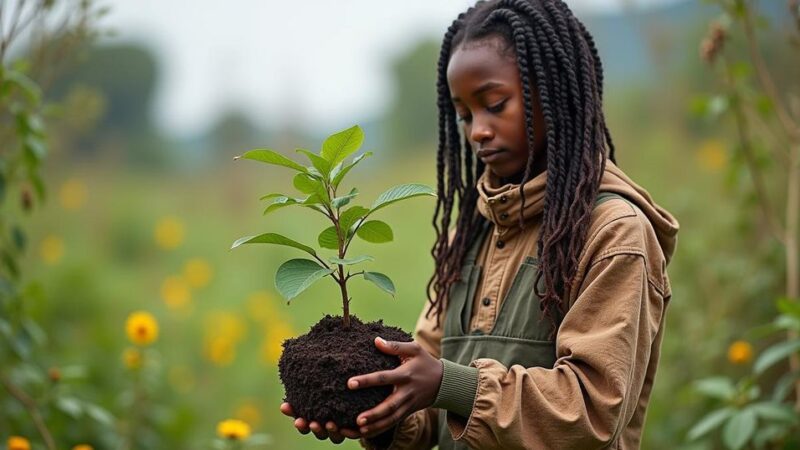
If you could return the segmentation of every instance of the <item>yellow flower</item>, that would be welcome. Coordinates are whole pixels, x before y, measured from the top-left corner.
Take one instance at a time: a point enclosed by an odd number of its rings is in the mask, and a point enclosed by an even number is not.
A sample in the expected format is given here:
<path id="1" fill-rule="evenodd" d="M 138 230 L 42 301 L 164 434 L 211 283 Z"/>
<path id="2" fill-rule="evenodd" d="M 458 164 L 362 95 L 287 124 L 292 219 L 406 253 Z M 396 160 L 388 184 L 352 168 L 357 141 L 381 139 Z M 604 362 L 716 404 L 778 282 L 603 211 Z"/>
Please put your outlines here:
<path id="1" fill-rule="evenodd" d="M 282 345 L 285 339 L 293 337 L 294 333 L 290 326 L 285 323 L 276 323 L 267 328 L 267 332 L 261 347 L 261 354 L 262 360 L 269 364 L 276 365 L 279 360 L 283 350 Z"/>
<path id="2" fill-rule="evenodd" d="M 210 265 L 206 260 L 199 258 L 194 258 L 186 262 L 183 274 L 185 279 L 192 288 L 201 288 L 206 286 L 212 278 L 212 269 Z"/>
<path id="3" fill-rule="evenodd" d="M 225 366 L 229 365 L 234 361 L 236 354 L 235 343 L 230 338 L 222 336 L 218 336 L 206 340 L 205 347 L 205 355 L 207 359 L 217 366 Z"/>
<path id="4" fill-rule="evenodd" d="M 147 345 L 155 341 L 158 336 L 158 324 L 156 320 L 150 313 L 143 311 L 138 311 L 129 315 L 127 319 L 126 326 L 127 335 L 131 342 L 138 345 Z"/>
<path id="5" fill-rule="evenodd" d="M 80 444 L 72 447 L 72 450 L 93 450 L 93 447 L 87 444 Z"/>
<path id="6" fill-rule="evenodd" d="M 59 193 L 59 197 L 62 207 L 66 210 L 79 210 L 84 204 L 87 197 L 87 190 L 86 186 L 82 181 L 73 178 L 64 183 L 61 187 Z"/>
<path id="7" fill-rule="evenodd" d="M 56 264 L 62 259 L 64 252 L 64 242 L 59 236 L 49 235 L 40 243 L 40 254 L 45 263 L 52 265 Z"/>
<path id="8" fill-rule="evenodd" d="M 169 216 L 163 218 L 157 223 L 155 231 L 155 238 L 158 245 L 162 248 L 167 250 L 176 248 L 183 242 L 184 236 L 184 227 L 182 222 L 176 217 Z"/>
<path id="9" fill-rule="evenodd" d="M 30 445 L 29 441 L 25 438 L 20 436 L 11 436 L 7 442 L 7 450 L 30 450 Z"/>
<path id="10" fill-rule="evenodd" d="M 753 356 L 753 348 L 749 342 L 739 340 L 732 343 L 728 349 L 728 360 L 733 364 L 745 364 L 751 361 Z"/>
<path id="11" fill-rule="evenodd" d="M 251 430 L 249 425 L 244 421 L 233 419 L 228 419 L 219 423 L 217 427 L 217 434 L 223 438 L 233 440 L 245 440 L 250 436 Z"/>
<path id="12" fill-rule="evenodd" d="M 163 300 L 170 309 L 180 309 L 188 305 L 191 300 L 191 293 L 187 283 L 183 278 L 176 276 L 168 276 L 163 282 L 161 288 L 161 295 Z"/>
<path id="13" fill-rule="evenodd" d="M 699 148 L 697 154 L 697 159 L 700 166 L 709 172 L 718 172 L 723 168 L 727 161 L 727 156 L 724 144 L 718 140 L 707 140 Z"/>
<path id="14" fill-rule="evenodd" d="M 243 401 L 237 408 L 234 415 L 235 418 L 243 421 L 249 424 L 252 424 L 257 427 L 261 420 L 261 414 L 258 408 L 253 401 Z"/>
<path id="15" fill-rule="evenodd" d="M 139 349 L 135 348 L 128 348 L 124 350 L 122 357 L 124 363 L 126 367 L 132 370 L 136 370 L 142 367 L 143 363 L 144 357 L 142 353 Z"/>

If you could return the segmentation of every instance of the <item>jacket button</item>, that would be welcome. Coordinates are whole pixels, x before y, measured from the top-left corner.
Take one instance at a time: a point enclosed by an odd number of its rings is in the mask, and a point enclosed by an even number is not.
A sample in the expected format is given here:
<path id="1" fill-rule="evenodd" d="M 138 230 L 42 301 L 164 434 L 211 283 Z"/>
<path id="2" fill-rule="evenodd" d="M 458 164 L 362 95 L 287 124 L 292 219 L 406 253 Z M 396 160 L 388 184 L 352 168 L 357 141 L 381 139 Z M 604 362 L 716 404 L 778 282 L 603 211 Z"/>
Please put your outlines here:
<path id="1" fill-rule="evenodd" d="M 508 213 L 504 213 L 506 212 L 500 214 L 500 219 L 504 219 L 503 220 L 508 218 Z"/>
<path id="2" fill-rule="evenodd" d="M 499 249 L 502 249 L 505 245 L 504 241 L 500 240 L 499 239 L 496 243 L 496 247 Z"/>
<path id="3" fill-rule="evenodd" d="M 500 201 L 503 203 L 506 203 L 508 199 L 509 198 L 505 195 L 503 195 L 500 197 Z"/>
<path id="4" fill-rule="evenodd" d="M 491 302 L 490 298 L 486 297 L 487 298 L 483 298 L 482 302 L 484 306 L 489 306 Z"/>

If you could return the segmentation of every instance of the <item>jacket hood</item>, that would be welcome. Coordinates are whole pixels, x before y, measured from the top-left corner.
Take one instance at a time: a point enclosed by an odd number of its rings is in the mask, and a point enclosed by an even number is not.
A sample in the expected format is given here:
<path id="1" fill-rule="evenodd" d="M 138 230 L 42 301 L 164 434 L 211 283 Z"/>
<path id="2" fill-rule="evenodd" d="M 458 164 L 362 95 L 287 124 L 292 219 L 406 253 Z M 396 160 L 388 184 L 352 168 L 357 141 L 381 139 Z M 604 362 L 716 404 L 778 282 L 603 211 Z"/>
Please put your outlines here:
<path id="1" fill-rule="evenodd" d="M 639 208 L 652 224 L 668 264 L 675 250 L 679 225 L 677 221 L 668 211 L 656 204 L 646 190 L 632 181 L 623 171 L 608 159 L 601 183 L 599 191 L 615 193 L 625 198 Z M 478 193 L 477 208 L 481 215 L 496 225 L 496 233 L 503 235 L 507 234 L 516 234 L 519 230 L 518 218 L 521 207 L 519 184 L 502 184 L 499 178 L 487 168 L 477 182 Z M 534 219 L 542 213 L 544 201 L 547 172 L 543 173 L 526 182 L 523 188 L 525 196 L 525 206 L 523 217 L 526 223 Z"/>

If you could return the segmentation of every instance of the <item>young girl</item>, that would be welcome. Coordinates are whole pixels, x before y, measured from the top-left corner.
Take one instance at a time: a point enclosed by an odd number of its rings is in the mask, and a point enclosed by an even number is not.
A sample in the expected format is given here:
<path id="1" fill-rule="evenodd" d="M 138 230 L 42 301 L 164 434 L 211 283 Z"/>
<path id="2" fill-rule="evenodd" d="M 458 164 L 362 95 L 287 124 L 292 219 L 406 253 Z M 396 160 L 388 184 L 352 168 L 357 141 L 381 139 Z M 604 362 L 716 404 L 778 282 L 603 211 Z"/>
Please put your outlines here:
<path id="1" fill-rule="evenodd" d="M 437 238 L 432 250 L 437 267 L 429 285 L 429 307 L 419 316 L 414 343 L 375 341 L 381 351 L 401 357 L 402 364 L 397 369 L 352 377 L 347 384 L 352 389 L 394 384 L 394 391 L 384 402 L 358 416 L 359 430 L 339 429 L 333 422 L 323 426 L 298 417 L 294 422 L 299 431 L 338 443 L 347 438 L 359 439 L 367 449 L 388 444 L 393 449 L 510 449 L 638 449 L 658 361 L 666 310 L 671 294 L 666 268 L 675 247 L 678 223 L 615 165 L 614 147 L 602 113 L 602 67 L 592 37 L 561 0 L 493 0 L 479 3 L 458 17 L 445 34 L 438 66 L 439 145 L 437 159 L 439 196 L 434 221 Z M 457 203 L 456 224 L 451 228 L 451 213 Z M 283 403 L 281 410 L 292 417 L 291 406 Z"/>

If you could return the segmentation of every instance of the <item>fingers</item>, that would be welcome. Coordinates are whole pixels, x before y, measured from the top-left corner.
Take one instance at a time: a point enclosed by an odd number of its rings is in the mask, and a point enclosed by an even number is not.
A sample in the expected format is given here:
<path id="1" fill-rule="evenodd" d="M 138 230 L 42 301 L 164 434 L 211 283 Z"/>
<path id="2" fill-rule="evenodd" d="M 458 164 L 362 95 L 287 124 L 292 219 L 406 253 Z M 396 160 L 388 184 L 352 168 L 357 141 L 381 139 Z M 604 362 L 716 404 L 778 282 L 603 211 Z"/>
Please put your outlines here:
<path id="1" fill-rule="evenodd" d="M 357 419 L 357 422 L 360 427 L 359 431 L 365 435 L 375 433 L 379 433 L 389 428 L 397 422 L 404 416 L 407 409 L 408 397 L 396 391 L 396 392 L 388 396 L 385 400 L 375 407 L 360 414 Z"/>
<path id="2" fill-rule="evenodd" d="M 317 422 L 315 421 L 310 423 L 309 427 L 317 439 L 324 440 L 328 439 L 329 435 L 328 431 Z"/>
<path id="3" fill-rule="evenodd" d="M 290 417 L 294 417 L 294 414 L 293 409 L 289 403 L 287 402 L 283 402 L 280 406 L 280 410 L 283 414 L 288 416 Z"/>
<path id="4" fill-rule="evenodd" d="M 348 381 L 348 388 L 353 389 L 360 389 L 368 387 L 397 384 L 408 379 L 407 370 L 401 367 L 391 370 L 375 372 L 368 374 L 351 377 Z"/>
<path id="5" fill-rule="evenodd" d="M 375 337 L 375 343 L 377 348 L 384 353 L 392 355 L 405 356 L 413 356 L 419 353 L 421 347 L 415 342 L 409 342 L 387 341 L 379 337 Z"/>
<path id="6" fill-rule="evenodd" d="M 295 428 L 302 434 L 307 434 L 311 431 L 310 430 L 308 423 L 305 419 L 301 418 L 297 418 L 296 420 L 295 418 L 294 424 Z"/>

